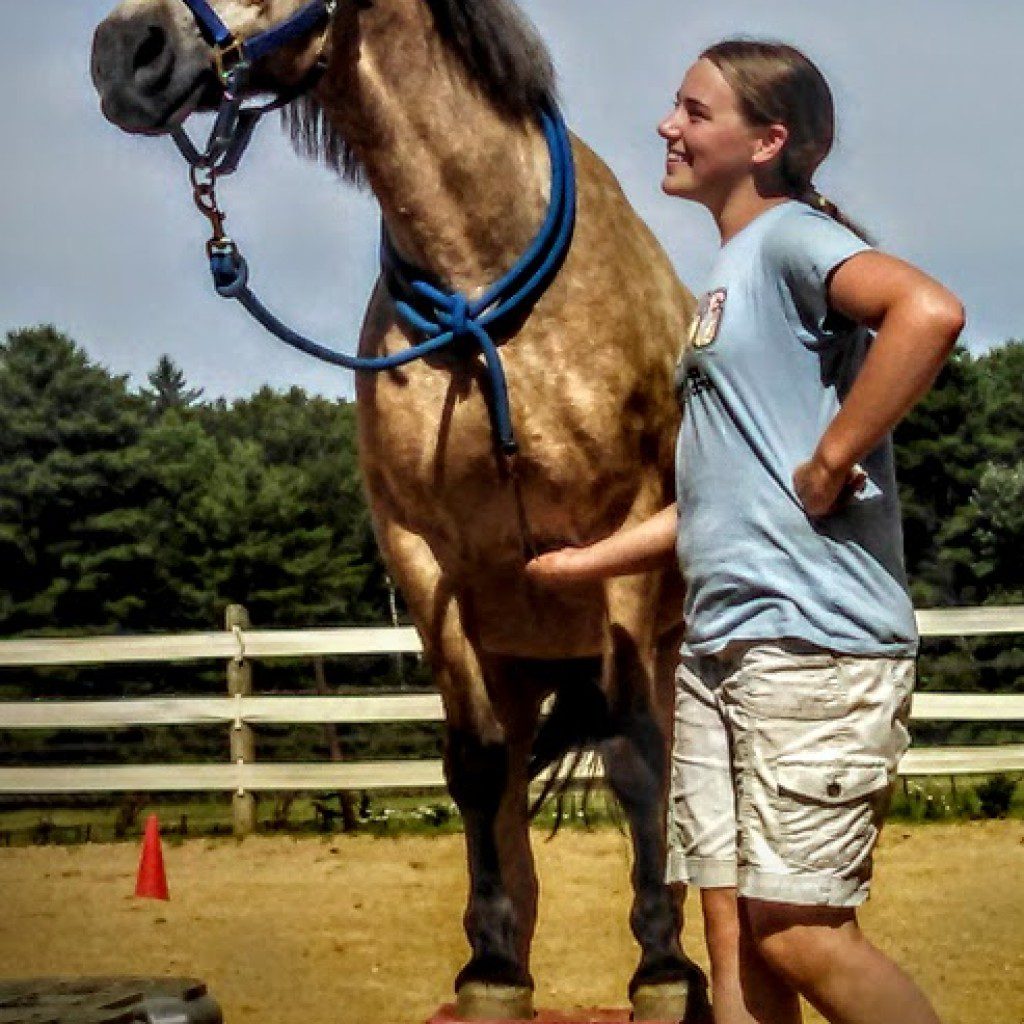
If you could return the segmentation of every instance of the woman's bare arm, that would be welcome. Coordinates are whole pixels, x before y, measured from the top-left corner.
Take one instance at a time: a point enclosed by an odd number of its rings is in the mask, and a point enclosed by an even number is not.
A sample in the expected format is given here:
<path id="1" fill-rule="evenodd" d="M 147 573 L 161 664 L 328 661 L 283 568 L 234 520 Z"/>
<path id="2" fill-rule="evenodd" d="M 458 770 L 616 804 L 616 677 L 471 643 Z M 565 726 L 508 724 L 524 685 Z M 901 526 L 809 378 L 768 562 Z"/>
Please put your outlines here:
<path id="1" fill-rule="evenodd" d="M 614 576 L 625 575 L 661 569 L 673 564 L 678 518 L 677 507 L 674 503 L 649 519 L 622 529 L 589 546 L 576 548 L 565 548 L 543 554 L 527 563 L 526 570 L 528 577 L 538 582 L 551 584 L 591 582 Z"/>
<path id="2" fill-rule="evenodd" d="M 842 315 L 878 331 L 871 349 L 839 412 L 825 431 L 810 459 L 794 472 L 794 486 L 809 516 L 828 515 L 856 488 L 858 464 L 927 392 L 956 342 L 964 324 L 964 308 L 953 294 L 921 271 L 894 257 L 870 250 L 853 256 L 836 270 L 829 285 L 829 304 Z"/>

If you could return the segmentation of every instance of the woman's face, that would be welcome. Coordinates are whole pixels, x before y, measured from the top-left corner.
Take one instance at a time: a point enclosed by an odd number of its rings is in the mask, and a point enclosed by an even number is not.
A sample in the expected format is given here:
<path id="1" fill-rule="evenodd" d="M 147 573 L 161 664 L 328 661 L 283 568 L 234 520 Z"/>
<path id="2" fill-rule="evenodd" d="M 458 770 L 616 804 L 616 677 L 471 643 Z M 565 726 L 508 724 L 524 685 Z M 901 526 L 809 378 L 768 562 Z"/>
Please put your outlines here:
<path id="1" fill-rule="evenodd" d="M 738 182 L 751 175 L 762 132 L 748 125 L 740 111 L 736 95 L 718 68 L 709 60 L 701 58 L 688 70 L 677 95 L 675 109 L 658 125 L 658 132 L 668 145 L 666 169 L 661 189 L 668 195 L 694 200 L 715 207 L 729 194 Z"/>

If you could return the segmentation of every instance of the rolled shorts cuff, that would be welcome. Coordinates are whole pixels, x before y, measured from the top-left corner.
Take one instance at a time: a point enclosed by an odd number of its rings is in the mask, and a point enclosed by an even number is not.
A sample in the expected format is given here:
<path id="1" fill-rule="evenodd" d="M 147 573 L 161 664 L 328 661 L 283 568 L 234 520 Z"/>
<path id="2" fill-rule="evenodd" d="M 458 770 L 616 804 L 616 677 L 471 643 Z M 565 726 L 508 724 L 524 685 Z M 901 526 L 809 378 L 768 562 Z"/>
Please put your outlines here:
<path id="1" fill-rule="evenodd" d="M 679 850 L 669 848 L 668 853 L 665 880 L 666 884 L 689 883 L 689 878 L 684 854 Z"/>
<path id="2" fill-rule="evenodd" d="M 811 906 L 856 907 L 864 903 L 869 896 L 869 882 L 861 879 L 845 879 L 826 874 L 787 875 L 769 873 L 750 868 L 739 868 L 738 873 L 738 896 L 767 901 Z"/>
<path id="3" fill-rule="evenodd" d="M 700 889 L 709 888 L 735 888 L 737 884 L 737 867 L 734 859 L 720 859 L 701 857 L 687 857 L 679 850 L 669 850 L 666 883 L 684 883 Z"/>

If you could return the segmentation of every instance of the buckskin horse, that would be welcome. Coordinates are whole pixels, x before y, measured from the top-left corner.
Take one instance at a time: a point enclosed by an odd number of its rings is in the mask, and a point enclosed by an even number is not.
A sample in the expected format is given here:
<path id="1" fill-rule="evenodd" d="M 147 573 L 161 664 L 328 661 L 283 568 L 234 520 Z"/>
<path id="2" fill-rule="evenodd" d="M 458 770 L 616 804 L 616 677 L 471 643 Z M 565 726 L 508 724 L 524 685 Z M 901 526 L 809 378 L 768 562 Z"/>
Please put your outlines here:
<path id="1" fill-rule="evenodd" d="M 529 1018 L 533 985 L 528 962 L 539 891 L 529 841 L 530 781 L 573 750 L 594 746 L 630 825 L 633 847 L 631 926 L 642 953 L 629 987 L 636 1019 L 694 1019 L 704 1013 L 702 977 L 680 948 L 678 911 L 663 880 L 672 670 L 679 638 L 678 599 L 666 577 L 651 572 L 569 590 L 538 590 L 523 574 L 531 552 L 587 543 L 652 514 L 671 501 L 673 448 L 678 419 L 671 374 L 694 304 L 605 164 L 560 125 L 551 60 L 537 33 L 511 0 L 212 0 L 126 0 L 96 30 L 91 67 L 106 118 L 127 132 L 173 134 L 192 165 L 196 200 L 214 225 L 210 262 L 221 294 L 251 297 L 235 246 L 223 233 L 210 166 L 232 171 L 245 144 L 222 139 L 203 154 L 183 140 L 181 125 L 195 110 L 219 109 L 241 139 L 254 126 L 238 113 L 241 96 L 276 94 L 297 149 L 372 187 L 382 210 L 385 264 L 368 306 L 358 351 L 356 387 L 361 465 L 379 544 L 423 640 L 446 709 L 445 775 L 465 824 L 469 880 L 465 927 L 472 955 L 456 979 L 459 1015 L 469 1018 Z M 525 280 L 518 306 L 487 289 Z M 547 260 L 533 242 L 542 236 L 562 248 Z"/>

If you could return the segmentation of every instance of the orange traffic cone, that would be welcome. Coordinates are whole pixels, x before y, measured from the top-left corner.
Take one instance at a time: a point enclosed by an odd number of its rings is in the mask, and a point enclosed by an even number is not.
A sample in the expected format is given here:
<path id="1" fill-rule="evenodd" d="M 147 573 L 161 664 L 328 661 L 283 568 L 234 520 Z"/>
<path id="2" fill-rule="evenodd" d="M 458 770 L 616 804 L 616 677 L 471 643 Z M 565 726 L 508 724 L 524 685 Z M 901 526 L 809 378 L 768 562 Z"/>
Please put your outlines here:
<path id="1" fill-rule="evenodd" d="M 157 815 L 151 813 L 146 822 L 135 892 L 135 896 L 169 901 L 169 895 L 163 860 Z"/>

